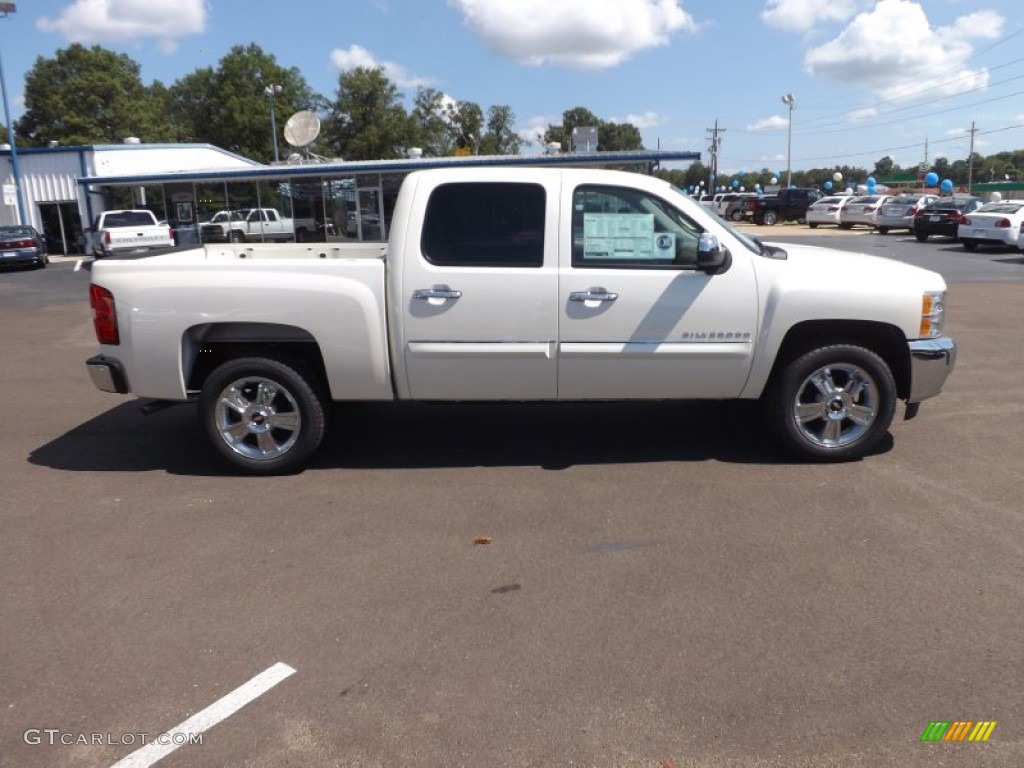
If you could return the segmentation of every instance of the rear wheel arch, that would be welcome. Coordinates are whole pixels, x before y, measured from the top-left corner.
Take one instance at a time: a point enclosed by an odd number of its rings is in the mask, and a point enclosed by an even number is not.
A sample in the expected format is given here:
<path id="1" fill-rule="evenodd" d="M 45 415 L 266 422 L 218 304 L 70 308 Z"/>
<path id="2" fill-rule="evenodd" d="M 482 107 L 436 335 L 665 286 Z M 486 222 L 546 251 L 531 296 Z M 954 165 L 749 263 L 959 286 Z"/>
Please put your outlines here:
<path id="1" fill-rule="evenodd" d="M 181 364 L 187 392 L 194 397 L 199 393 L 212 372 L 228 361 L 248 357 L 261 357 L 271 359 L 305 371 L 312 385 L 325 400 L 329 399 L 326 370 L 322 352 L 314 336 L 304 329 L 295 326 L 267 323 L 218 323 L 191 327 L 185 334 L 181 346 Z"/>

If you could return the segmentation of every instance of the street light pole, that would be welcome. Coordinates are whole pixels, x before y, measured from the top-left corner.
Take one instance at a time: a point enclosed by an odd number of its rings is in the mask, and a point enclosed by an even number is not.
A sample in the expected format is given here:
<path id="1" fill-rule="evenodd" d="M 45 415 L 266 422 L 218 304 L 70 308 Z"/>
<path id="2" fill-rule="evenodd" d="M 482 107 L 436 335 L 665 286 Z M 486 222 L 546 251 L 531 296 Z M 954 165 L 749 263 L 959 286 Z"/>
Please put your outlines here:
<path id="1" fill-rule="evenodd" d="M 787 188 L 792 186 L 791 161 L 792 133 L 793 110 L 795 102 L 795 98 L 792 93 L 788 93 L 781 98 L 782 102 L 788 106 L 789 110 L 787 149 Z"/>
<path id="2" fill-rule="evenodd" d="M 7 141 L 10 147 L 13 177 L 16 195 L 18 212 L 18 225 L 26 225 L 26 220 L 23 199 L 20 182 L 20 175 L 14 134 L 10 118 L 6 86 L 3 73 L 2 62 L 0 60 L 0 90 L 2 94 L 5 121 L 7 130 Z M 16 3 L 0 2 L 0 18 L 6 18 L 16 11 Z"/>
<path id="3" fill-rule="evenodd" d="M 270 102 L 270 111 L 274 152 L 274 161 L 279 163 L 279 153 L 276 129 L 275 106 L 275 97 L 281 93 L 283 89 L 281 85 L 269 84 L 264 89 L 264 93 L 268 98 Z"/>

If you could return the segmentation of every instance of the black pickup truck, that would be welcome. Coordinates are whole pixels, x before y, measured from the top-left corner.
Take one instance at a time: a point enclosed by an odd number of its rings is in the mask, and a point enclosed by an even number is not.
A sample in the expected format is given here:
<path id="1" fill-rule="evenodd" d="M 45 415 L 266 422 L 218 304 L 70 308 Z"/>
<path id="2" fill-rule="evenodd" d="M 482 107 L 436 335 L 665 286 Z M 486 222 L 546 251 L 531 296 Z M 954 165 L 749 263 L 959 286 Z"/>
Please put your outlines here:
<path id="1" fill-rule="evenodd" d="M 752 218 L 756 224 L 773 225 L 779 221 L 803 221 L 806 217 L 807 208 L 814 202 L 822 197 L 822 193 L 816 189 L 789 188 L 780 190 L 775 196 L 758 198 L 753 201 Z"/>

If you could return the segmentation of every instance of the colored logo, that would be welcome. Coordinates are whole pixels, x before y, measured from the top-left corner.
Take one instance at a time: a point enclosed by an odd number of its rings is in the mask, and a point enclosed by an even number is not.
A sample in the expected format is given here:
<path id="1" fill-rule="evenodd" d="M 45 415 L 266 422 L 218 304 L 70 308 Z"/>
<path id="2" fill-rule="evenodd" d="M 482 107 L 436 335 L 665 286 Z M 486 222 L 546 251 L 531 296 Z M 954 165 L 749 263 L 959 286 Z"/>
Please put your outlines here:
<path id="1" fill-rule="evenodd" d="M 988 741 L 998 721 L 930 721 L 920 739 L 923 742 L 961 742 L 965 741 L 978 742 Z"/>

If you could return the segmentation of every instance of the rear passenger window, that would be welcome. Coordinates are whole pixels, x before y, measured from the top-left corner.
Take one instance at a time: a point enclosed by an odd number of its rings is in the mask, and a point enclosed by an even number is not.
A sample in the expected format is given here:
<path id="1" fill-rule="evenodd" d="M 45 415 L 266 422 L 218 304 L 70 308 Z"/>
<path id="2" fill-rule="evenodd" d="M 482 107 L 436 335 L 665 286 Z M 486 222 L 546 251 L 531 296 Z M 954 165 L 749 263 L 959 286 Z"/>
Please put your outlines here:
<path id="1" fill-rule="evenodd" d="M 543 265 L 544 243 L 545 191 L 541 185 L 526 183 L 448 183 L 435 188 L 428 200 L 421 240 L 421 251 L 430 263 L 442 266 L 539 267 Z"/>

